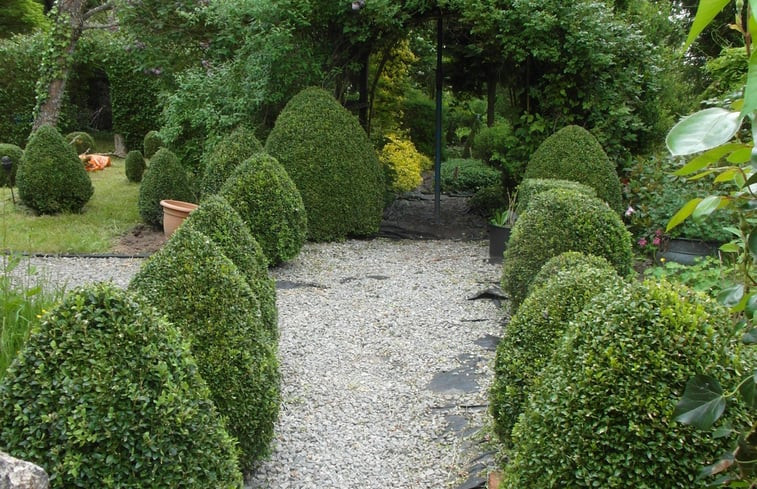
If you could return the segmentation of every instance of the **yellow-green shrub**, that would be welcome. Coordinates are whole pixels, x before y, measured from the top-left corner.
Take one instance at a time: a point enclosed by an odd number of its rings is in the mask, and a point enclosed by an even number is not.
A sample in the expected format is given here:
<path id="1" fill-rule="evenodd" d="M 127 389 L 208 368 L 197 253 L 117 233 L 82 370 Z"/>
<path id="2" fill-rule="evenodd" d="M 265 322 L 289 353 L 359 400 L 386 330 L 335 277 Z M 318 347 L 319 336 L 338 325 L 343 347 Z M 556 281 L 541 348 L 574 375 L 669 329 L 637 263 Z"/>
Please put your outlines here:
<path id="1" fill-rule="evenodd" d="M 394 192 L 405 192 L 415 188 L 422 183 L 421 171 L 431 168 L 431 160 L 417 150 L 414 144 L 408 139 L 404 139 L 397 135 L 388 135 L 389 142 L 385 144 L 379 156 L 380 161 L 389 175 L 391 180 L 388 184 L 390 190 Z"/>

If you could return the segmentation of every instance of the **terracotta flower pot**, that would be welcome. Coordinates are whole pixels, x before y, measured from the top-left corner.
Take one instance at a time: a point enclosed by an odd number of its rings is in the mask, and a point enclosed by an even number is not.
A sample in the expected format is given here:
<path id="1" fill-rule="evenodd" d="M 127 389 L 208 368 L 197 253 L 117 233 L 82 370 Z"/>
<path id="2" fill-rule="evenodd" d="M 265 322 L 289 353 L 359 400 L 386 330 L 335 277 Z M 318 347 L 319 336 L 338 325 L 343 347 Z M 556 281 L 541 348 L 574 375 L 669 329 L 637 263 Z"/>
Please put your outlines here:
<path id="1" fill-rule="evenodd" d="M 181 224 L 186 217 L 199 206 L 196 204 L 173 200 L 161 200 L 160 204 L 163 208 L 163 221 L 164 235 L 168 238 Z"/>

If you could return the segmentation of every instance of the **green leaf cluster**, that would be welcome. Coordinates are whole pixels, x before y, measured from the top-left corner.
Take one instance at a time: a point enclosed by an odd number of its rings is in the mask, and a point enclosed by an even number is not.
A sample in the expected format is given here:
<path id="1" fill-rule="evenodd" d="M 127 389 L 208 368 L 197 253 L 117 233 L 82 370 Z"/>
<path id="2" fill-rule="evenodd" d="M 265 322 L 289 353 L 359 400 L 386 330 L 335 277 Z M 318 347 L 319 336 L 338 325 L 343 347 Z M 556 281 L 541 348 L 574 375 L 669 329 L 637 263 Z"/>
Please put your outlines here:
<path id="1" fill-rule="evenodd" d="M 262 145 L 251 129 L 241 126 L 233 131 L 204 152 L 203 157 L 204 171 L 200 187 L 200 192 L 203 197 L 218 193 L 227 179 L 240 164 L 255 154 L 263 151 Z"/>
<path id="2" fill-rule="evenodd" d="M 726 438 L 716 439 L 673 421 L 674 406 L 690 376 L 709 370 L 732 379 L 749 361 L 743 350 L 734 339 L 732 325 L 726 311 L 704 296 L 684 287 L 667 283 L 631 282 L 624 287 L 614 288 L 594 297 L 574 319 L 547 364 L 533 384 L 533 394 L 512 432 L 514 450 L 505 471 L 503 487 L 524 489 L 550 487 L 591 487 L 614 488 L 641 487 L 652 489 L 704 487 L 704 482 L 695 480 L 704 460 L 712 460 L 723 452 L 731 442 Z M 737 407 L 729 420 L 736 423 L 745 412 Z"/>
<path id="3" fill-rule="evenodd" d="M 622 287 L 622 280 L 608 262 L 602 258 L 575 252 L 567 252 L 550 259 L 539 273 L 539 282 L 531 291 L 516 313 L 507 324 L 504 335 L 497 348 L 494 367 L 494 379 L 490 392 L 490 409 L 494 422 L 494 429 L 500 441 L 506 445 L 511 443 L 510 432 L 527 403 L 534 380 L 548 363 L 555 346 L 559 343 L 570 322 L 594 296 L 604 291 Z"/>
<path id="4" fill-rule="evenodd" d="M 525 170 L 524 178 L 550 178 L 570 180 L 585 184 L 595 189 L 597 196 L 620 214 L 624 211 L 621 194 L 620 182 L 614 166 L 594 136 L 584 128 L 574 125 L 570 125 L 561 129 L 546 139 L 532 155 Z"/>
<path id="5" fill-rule="evenodd" d="M 40 214 L 53 214 L 61 212 L 79 212 L 89 200 L 94 192 L 91 180 L 77 154 L 54 127 L 45 124 L 32 135 L 26 148 L 16 175 L 16 181 L 22 202 Z"/>
<path id="6" fill-rule="evenodd" d="M 150 161 L 150 165 L 145 172 L 141 183 L 138 203 L 140 216 L 145 223 L 158 228 L 162 226 L 163 220 L 163 211 L 160 204 L 160 200 L 174 200 L 192 202 L 195 197 L 190 187 L 184 170 L 175 154 L 165 148 L 161 148 Z"/>
<path id="7" fill-rule="evenodd" d="M 459 159 L 455 158 L 444 161 L 441 166 L 441 187 L 444 192 L 475 192 L 482 188 L 494 185 L 501 185 L 502 176 L 500 171 L 487 165 L 482 161 L 478 159 Z"/>
<path id="8" fill-rule="evenodd" d="M 32 113 L 35 103 L 35 84 L 40 75 L 39 70 L 43 41 L 43 36 L 39 34 L 25 36 L 17 36 L 10 39 L 0 40 L 0 64 L 4 69 L 0 71 L 0 105 L 3 109 L 3 117 L 0 117 L 0 141 L 24 147 L 32 127 Z"/>
<path id="9" fill-rule="evenodd" d="M 137 150 L 132 150 L 127 153 L 125 160 L 125 175 L 129 181 L 137 183 L 141 182 L 144 173 L 146 169 L 146 164 L 141 152 Z"/>
<path id="10" fill-rule="evenodd" d="M 276 341 L 262 317 L 257 296 L 235 264 L 227 257 L 212 239 L 190 227 L 180 226 L 167 243 L 144 264 L 129 285 L 130 290 L 136 291 L 177 326 L 190 341 L 192 353 L 197 361 L 199 373 L 208 384 L 213 402 L 224 420 L 229 434 L 236 438 L 241 453 L 240 462 L 242 470 L 249 470 L 256 462 L 269 453 L 269 445 L 273 435 L 273 425 L 279 410 L 279 379 Z"/>
<path id="11" fill-rule="evenodd" d="M 502 288 L 509 294 L 512 311 L 516 310 L 527 295 L 531 282 L 544 264 L 551 258 L 567 251 L 580 251 L 607 259 L 622 277 L 630 274 L 632 258 L 630 235 L 618 215 L 599 199 L 587 196 L 574 190 L 555 189 L 535 194 L 524 214 L 520 215 L 513 228 L 505 254 L 502 276 Z"/>
<path id="12" fill-rule="evenodd" d="M 284 167 L 273 157 L 265 153 L 257 153 L 245 160 L 233 171 L 220 190 L 220 195 L 228 201 L 238 213 L 262 249 L 269 264 L 274 265 L 289 260 L 298 254 L 306 238 L 310 221 L 303 202 L 303 198 Z"/>
<path id="13" fill-rule="evenodd" d="M 266 150 L 282 164 L 300 192 L 307 212 L 308 224 L 308 238 L 315 241 L 324 241 L 344 239 L 348 236 L 368 236 L 377 233 L 382 216 L 384 201 L 384 177 L 376 154 L 366 134 L 355 117 L 346 110 L 327 92 L 319 88 L 307 88 L 291 99 L 279 116 L 265 146 Z"/>
<path id="14" fill-rule="evenodd" d="M 241 488 L 242 478 L 237 466 L 237 450 L 209 397 L 208 387 L 198 372 L 198 367 L 179 331 L 138 298 L 111 285 L 101 284 L 74 290 L 47 315 L 8 370 L 0 386 L 0 449 L 42 466 L 50 476 L 50 488 L 57 489 L 75 487 L 138 487 Z"/>
<path id="15" fill-rule="evenodd" d="M 15 186 L 16 173 L 23 157 L 23 151 L 20 147 L 13 144 L 0 143 L 0 158 L 6 156 L 10 158 L 13 164 L 11 170 L 10 175 L 7 175 L 4 171 L 0 172 L 0 187 L 4 187 L 10 183 L 11 186 Z M 10 182 L 8 182 L 9 178 L 10 176 Z"/>
<path id="16" fill-rule="evenodd" d="M 239 215 L 222 196 L 210 196 L 203 200 L 198 208 L 191 213 L 182 225 L 195 230 L 210 238 L 220 249 L 226 257 L 230 259 L 244 276 L 259 302 L 262 321 L 273 338 L 278 338 L 278 318 L 276 304 L 275 283 L 268 273 L 268 262 L 261 247 L 252 235 L 248 227 Z"/>

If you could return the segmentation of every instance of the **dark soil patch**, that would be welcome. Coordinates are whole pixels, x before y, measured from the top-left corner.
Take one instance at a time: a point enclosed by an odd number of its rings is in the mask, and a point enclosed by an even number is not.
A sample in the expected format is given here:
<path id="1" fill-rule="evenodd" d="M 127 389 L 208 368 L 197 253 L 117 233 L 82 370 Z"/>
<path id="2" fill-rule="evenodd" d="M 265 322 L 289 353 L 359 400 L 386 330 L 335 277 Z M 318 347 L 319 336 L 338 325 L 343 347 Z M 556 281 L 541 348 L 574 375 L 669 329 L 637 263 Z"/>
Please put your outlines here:
<path id="1" fill-rule="evenodd" d="M 464 240 L 482 240 L 487 238 L 486 219 L 469 211 L 468 196 L 442 195 L 440 201 L 440 217 L 437 222 L 435 211 L 435 199 L 432 193 L 416 191 L 404 195 L 398 198 L 386 208 L 378 236 L 396 239 L 441 239 Z M 146 225 L 140 224 L 123 236 L 112 250 L 114 254 L 134 256 L 151 254 L 160 249 L 165 242 L 163 232 Z"/>

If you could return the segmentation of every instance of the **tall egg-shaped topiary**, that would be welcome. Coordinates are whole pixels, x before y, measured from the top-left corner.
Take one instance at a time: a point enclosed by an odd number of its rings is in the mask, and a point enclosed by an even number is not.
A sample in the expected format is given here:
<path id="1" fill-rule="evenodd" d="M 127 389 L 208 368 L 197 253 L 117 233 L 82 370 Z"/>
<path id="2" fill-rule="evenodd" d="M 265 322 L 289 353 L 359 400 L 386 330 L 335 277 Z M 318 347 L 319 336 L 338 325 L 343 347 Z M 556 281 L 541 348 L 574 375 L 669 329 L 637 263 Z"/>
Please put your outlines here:
<path id="1" fill-rule="evenodd" d="M 551 353 L 572 320 L 594 296 L 607 290 L 621 287 L 623 282 L 609 263 L 604 259 L 570 251 L 571 258 L 565 258 L 566 253 L 551 259 L 543 268 L 548 268 L 551 275 L 528 295 L 506 326 L 504 335 L 497 347 L 494 369 L 494 378 L 490 391 L 490 410 L 494 423 L 494 429 L 500 441 L 506 445 L 510 445 L 510 433 L 525 405 L 535 379 L 549 360 Z"/>
<path id="2" fill-rule="evenodd" d="M 367 236 L 377 232 L 381 221 L 384 201 L 384 177 L 375 152 L 365 132 L 360 126 L 356 118 L 344 108 L 327 92 L 319 88 L 308 88 L 293 97 L 280 114 L 266 142 L 266 151 L 282 164 L 300 191 L 308 217 L 308 238 L 315 241 L 339 240 L 349 236 Z"/>
<path id="3" fill-rule="evenodd" d="M 45 124 L 32 135 L 25 149 L 21 164 L 16 175 L 16 182 L 22 202 L 41 214 L 54 214 L 60 212 L 79 212 L 89 200 L 94 192 L 90 178 L 72 146 L 68 145 L 56 128 Z"/>
<path id="4" fill-rule="evenodd" d="M 154 130 L 149 130 L 145 135 L 143 141 L 143 145 L 144 157 L 150 159 L 155 155 L 159 149 L 165 147 L 165 145 L 158 132 Z"/>
<path id="5" fill-rule="evenodd" d="M 257 298 L 236 266 L 210 238 L 189 227 L 180 226 L 168 242 L 143 265 L 128 287 L 141 294 L 183 332 L 190 339 L 192 352 L 197 360 L 200 373 L 210 388 L 213 401 L 226 422 L 226 428 L 239 442 L 241 469 L 247 470 L 268 453 L 279 408 L 279 381 L 276 339 L 262 319 Z"/>
<path id="6" fill-rule="evenodd" d="M 160 200 L 174 200 L 192 202 L 195 198 L 187 179 L 185 172 L 178 159 L 169 149 L 161 148 L 151 159 L 149 168 L 145 171 L 140 188 L 138 205 L 141 218 L 145 223 L 160 228 L 163 222 L 163 211 L 160 204 Z"/>
<path id="7" fill-rule="evenodd" d="M 240 216 L 222 196 L 214 195 L 203 200 L 198 208 L 191 213 L 182 226 L 194 229 L 212 239 L 218 246 L 226 257 L 230 259 L 245 277 L 259 303 L 262 319 L 273 338 L 278 337 L 278 319 L 276 304 L 275 282 L 268 274 L 268 262 L 262 249 Z"/>
<path id="8" fill-rule="evenodd" d="M 50 488 L 57 489 L 79 487 L 128 487 L 239 488 L 242 478 L 237 467 L 237 450 L 210 398 L 208 386 L 198 373 L 198 366 L 179 330 L 141 300 L 112 285 L 100 284 L 71 291 L 45 318 L 8 369 L 0 385 L 0 449 L 42 466 L 50 476 Z"/>
<path id="9" fill-rule="evenodd" d="M 262 248 L 270 264 L 274 265 L 289 260 L 298 254 L 305 240 L 309 222 L 300 193 L 287 172 L 276 159 L 265 153 L 257 153 L 237 167 L 224 184 L 220 193 L 236 210 Z"/>
<path id="10" fill-rule="evenodd" d="M 127 153 L 125 160 L 125 174 L 128 180 L 136 183 L 141 182 L 146 166 L 145 161 L 140 151 L 136 150 L 132 150 Z"/>
<path id="11" fill-rule="evenodd" d="M 612 209 L 621 214 L 623 210 L 621 188 L 620 182 L 614 166 L 595 137 L 588 131 L 580 126 L 570 125 L 561 129 L 546 139 L 537 149 L 530 158 L 525 171 L 524 178 L 549 178 L 570 180 L 585 184 L 595 189 L 598 197 L 608 203 Z"/>
<path id="12" fill-rule="evenodd" d="M 210 149 L 203 153 L 204 172 L 200 186 L 201 195 L 205 197 L 218 193 L 227 179 L 241 163 L 255 154 L 263 151 L 262 145 L 257 138 L 252 130 L 245 127 L 239 127 L 216 143 Z"/>
<path id="13" fill-rule="evenodd" d="M 0 159 L 4 157 L 8 157 L 12 164 L 9 176 L 5 171 L 0 171 L 0 188 L 6 186 L 10 183 L 10 186 L 15 186 L 16 174 L 23 156 L 23 150 L 18 146 L 11 144 L 0 143 Z M 10 182 L 7 180 L 10 176 Z"/>
<path id="14" fill-rule="evenodd" d="M 708 488 L 707 481 L 697 478 L 707 463 L 714 461 L 737 446 L 736 436 L 715 437 L 711 431 L 700 431 L 674 420 L 674 411 L 690 378 L 705 371 L 727 386 L 737 386 L 745 373 L 751 375 L 755 360 L 755 350 L 741 345 L 728 312 L 704 296 L 674 284 L 632 281 L 620 289 L 610 289 L 594 297 L 574 319 L 533 385 L 527 405 L 512 432 L 514 448 L 510 454 L 501 488 L 515 489 L 572 488 L 624 489 L 629 488 L 664 489 Z M 753 410 L 729 399 L 728 409 L 717 428 L 751 419 Z"/>
<path id="15" fill-rule="evenodd" d="M 619 216 L 598 198 L 590 197 L 575 190 L 557 189 L 539 193 L 532 198 L 526 212 L 520 216 L 513 227 L 503 261 L 502 287 L 509 293 L 512 311 L 515 311 L 526 296 L 531 282 L 544 264 L 551 258 L 567 251 L 579 251 L 605 258 L 610 262 L 620 275 L 625 276 L 631 271 L 631 237 Z"/>

